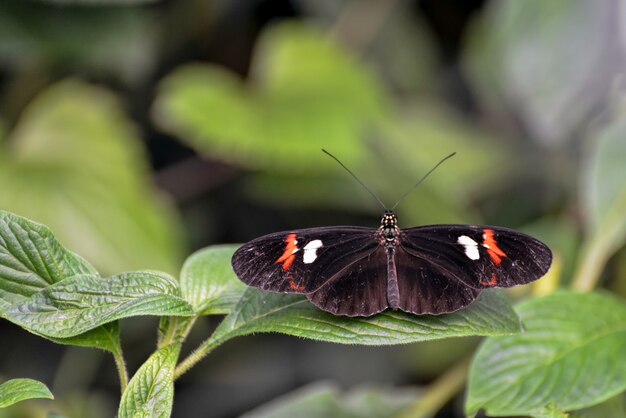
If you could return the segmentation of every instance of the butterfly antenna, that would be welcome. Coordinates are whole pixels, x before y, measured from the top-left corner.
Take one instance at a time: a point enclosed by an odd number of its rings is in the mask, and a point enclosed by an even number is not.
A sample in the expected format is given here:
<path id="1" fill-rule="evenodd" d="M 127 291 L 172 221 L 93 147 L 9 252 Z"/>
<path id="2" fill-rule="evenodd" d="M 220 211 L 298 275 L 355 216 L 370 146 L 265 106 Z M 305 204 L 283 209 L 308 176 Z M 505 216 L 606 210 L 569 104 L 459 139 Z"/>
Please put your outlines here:
<path id="1" fill-rule="evenodd" d="M 407 190 L 393 206 L 391 209 L 392 212 L 398 205 L 402 201 L 420 185 L 430 174 L 444 162 L 455 155 L 457 152 L 453 152 L 442 159 L 430 170 L 417 182 L 408 190 Z"/>
<path id="2" fill-rule="evenodd" d="M 387 208 L 378 196 L 367 187 L 353 172 L 349 169 L 337 158 L 325 149 L 321 149 L 322 151 L 333 159 L 343 167 L 354 179 L 374 197 L 383 208 L 387 212 Z"/>

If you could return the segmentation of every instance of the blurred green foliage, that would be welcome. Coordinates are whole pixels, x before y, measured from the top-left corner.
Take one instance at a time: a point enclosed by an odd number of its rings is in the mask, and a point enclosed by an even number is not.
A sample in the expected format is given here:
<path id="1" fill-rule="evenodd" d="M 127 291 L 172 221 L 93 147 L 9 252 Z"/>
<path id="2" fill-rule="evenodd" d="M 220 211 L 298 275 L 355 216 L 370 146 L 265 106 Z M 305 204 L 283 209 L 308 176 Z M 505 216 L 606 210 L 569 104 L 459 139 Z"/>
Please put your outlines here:
<path id="1" fill-rule="evenodd" d="M 312 156 L 318 153 L 321 139 L 340 155 L 345 155 L 346 163 L 354 163 L 362 153 L 360 139 L 382 111 L 381 94 L 371 75 L 358 65 L 358 61 L 341 51 L 320 30 L 295 23 L 276 26 L 264 33 L 255 50 L 254 59 L 248 81 L 245 85 L 238 77 L 216 66 L 196 65 L 180 69 L 166 79 L 161 86 L 155 110 L 155 118 L 160 125 L 203 152 L 250 167 L 297 172 L 310 172 L 320 166 Z"/>
<path id="2" fill-rule="evenodd" d="M 283 396 L 266 405 L 261 406 L 241 416 L 243 418 L 287 418 L 297 416 L 312 418 L 324 418 L 328 417 L 347 418 L 375 418 L 396 417 L 408 405 L 418 397 L 419 393 L 416 389 L 407 389 L 402 391 L 381 387 L 362 387 L 354 389 L 347 393 L 343 393 L 337 386 L 330 383 L 320 382 L 315 383 Z"/>
<path id="3" fill-rule="evenodd" d="M 181 226 L 170 203 L 152 189 L 148 175 L 148 168 L 137 130 L 121 109 L 121 105 L 109 91 L 74 80 L 68 80 L 43 91 L 23 113 L 18 123 L 3 141 L 0 152 L 0 207 L 44 223 L 57 232 L 61 241 L 70 248 L 78 250 L 101 271 L 109 273 L 132 269 L 151 268 L 172 272 L 177 270 L 184 251 Z"/>

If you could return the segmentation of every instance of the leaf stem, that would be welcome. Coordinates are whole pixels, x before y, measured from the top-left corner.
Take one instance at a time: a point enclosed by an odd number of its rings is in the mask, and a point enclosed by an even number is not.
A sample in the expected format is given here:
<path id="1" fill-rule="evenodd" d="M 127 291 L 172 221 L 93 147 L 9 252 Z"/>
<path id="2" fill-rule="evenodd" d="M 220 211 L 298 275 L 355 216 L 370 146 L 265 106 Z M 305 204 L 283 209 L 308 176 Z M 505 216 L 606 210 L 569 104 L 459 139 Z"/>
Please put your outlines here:
<path id="1" fill-rule="evenodd" d="M 120 347 L 119 349 L 112 353 L 117 369 L 120 382 L 120 387 L 122 395 L 125 391 L 128 383 L 128 374 L 122 352 Z"/>
<path id="2" fill-rule="evenodd" d="M 228 336 L 223 335 L 220 337 L 215 338 L 215 334 L 207 339 L 182 361 L 178 365 L 175 370 L 173 378 L 175 380 L 191 368 L 201 360 L 215 348 L 227 340 Z"/>
<path id="3" fill-rule="evenodd" d="M 444 374 L 431 384 L 425 394 L 400 414 L 398 418 L 425 418 L 432 417 L 455 395 L 463 388 L 467 379 L 468 372 L 471 356 L 468 356 L 448 370 Z"/>

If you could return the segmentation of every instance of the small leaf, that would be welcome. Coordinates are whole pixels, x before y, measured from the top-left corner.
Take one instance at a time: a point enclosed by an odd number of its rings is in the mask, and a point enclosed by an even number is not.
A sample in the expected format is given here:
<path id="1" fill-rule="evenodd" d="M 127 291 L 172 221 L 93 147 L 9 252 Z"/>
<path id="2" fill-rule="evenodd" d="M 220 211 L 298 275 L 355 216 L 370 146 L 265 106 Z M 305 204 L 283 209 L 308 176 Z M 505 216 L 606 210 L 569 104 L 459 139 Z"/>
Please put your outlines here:
<path id="1" fill-rule="evenodd" d="M 423 315 L 419 316 L 390 310 L 368 318 L 353 318 L 337 316 L 319 310 L 303 296 L 271 293 L 249 288 L 244 294 L 232 313 L 228 315 L 216 330 L 212 337 L 216 341 L 224 341 L 233 337 L 258 332 L 278 332 L 317 340 L 347 344 L 380 345 L 398 344 L 460 336 L 481 335 L 505 335 L 520 332 L 520 323 L 512 308 L 499 292 L 484 291 L 472 305 L 455 313 L 437 316 Z"/>
<path id="2" fill-rule="evenodd" d="M 107 279 L 91 276 L 76 276 L 50 286 L 21 303 L 10 306 L 3 312 L 6 318 L 34 333 L 49 337 L 64 338 L 76 336 L 103 324 L 122 318 L 139 315 L 178 316 L 189 316 L 193 314 L 192 307 L 180 297 L 180 291 L 175 280 L 167 276 L 150 272 L 128 272 Z"/>
<path id="3" fill-rule="evenodd" d="M 231 265 L 231 258 L 238 245 L 226 245 L 224 246 L 214 246 L 203 249 L 195 253 L 188 258 L 182 268 L 180 279 L 180 286 L 183 297 L 192 305 L 196 314 L 202 315 L 230 313 L 238 301 L 246 287 L 235 275 Z"/>
<path id="4" fill-rule="evenodd" d="M 20 302 L 50 285 L 69 277 L 81 274 L 97 275 L 97 271 L 82 258 L 62 247 L 47 227 L 11 213 L 0 211 L 0 297 L 5 307 L 13 303 Z"/>
<path id="5" fill-rule="evenodd" d="M 591 406 L 605 400 L 626 389 L 626 302 L 612 296 L 597 293 L 581 294 L 570 292 L 560 292 L 522 302 L 516 309 L 527 331 L 513 336 L 492 337 L 486 340 L 477 353 L 470 370 L 468 395 L 466 405 L 466 413 L 473 414 L 483 407 L 489 415 L 523 415 L 541 412 L 548 406 L 565 411 Z"/>
<path id="6" fill-rule="evenodd" d="M 4 408 L 24 400 L 36 398 L 41 398 L 54 399 L 54 397 L 47 387 L 41 382 L 31 379 L 20 378 L 22 379 L 14 379 L 0 384 L 0 408 Z"/>
<path id="7" fill-rule="evenodd" d="M 118 418 L 169 418 L 171 413 L 174 391 L 173 374 L 180 350 L 180 344 L 171 344 L 160 349 L 153 354 L 139 369 L 130 381 L 122 396 L 118 413 Z"/>

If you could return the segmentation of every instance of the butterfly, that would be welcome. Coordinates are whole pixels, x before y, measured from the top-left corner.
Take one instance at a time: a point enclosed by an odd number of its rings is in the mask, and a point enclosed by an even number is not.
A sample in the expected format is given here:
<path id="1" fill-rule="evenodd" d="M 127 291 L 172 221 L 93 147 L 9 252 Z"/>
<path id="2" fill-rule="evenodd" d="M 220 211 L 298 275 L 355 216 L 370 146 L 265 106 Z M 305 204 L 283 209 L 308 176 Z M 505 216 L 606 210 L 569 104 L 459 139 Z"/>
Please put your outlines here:
<path id="1" fill-rule="evenodd" d="M 493 226 L 448 224 L 421 226 L 405 229 L 398 228 L 398 218 L 393 210 L 397 204 L 390 210 L 385 209 L 378 228 L 351 226 L 321 227 L 279 232 L 257 238 L 241 246 L 232 256 L 232 266 L 239 279 L 248 285 L 267 291 L 304 294 L 315 306 L 334 315 L 355 316 L 370 316 L 390 308 L 417 314 L 442 314 L 456 311 L 471 304 L 484 289 L 516 286 L 534 281 L 545 275 L 552 262 L 552 251 L 541 241 L 515 230 Z M 338 162 L 377 199 L 382 203 L 353 173 L 331 154 L 323 150 Z M 451 154 L 442 160 L 402 197 L 407 195 Z"/>

